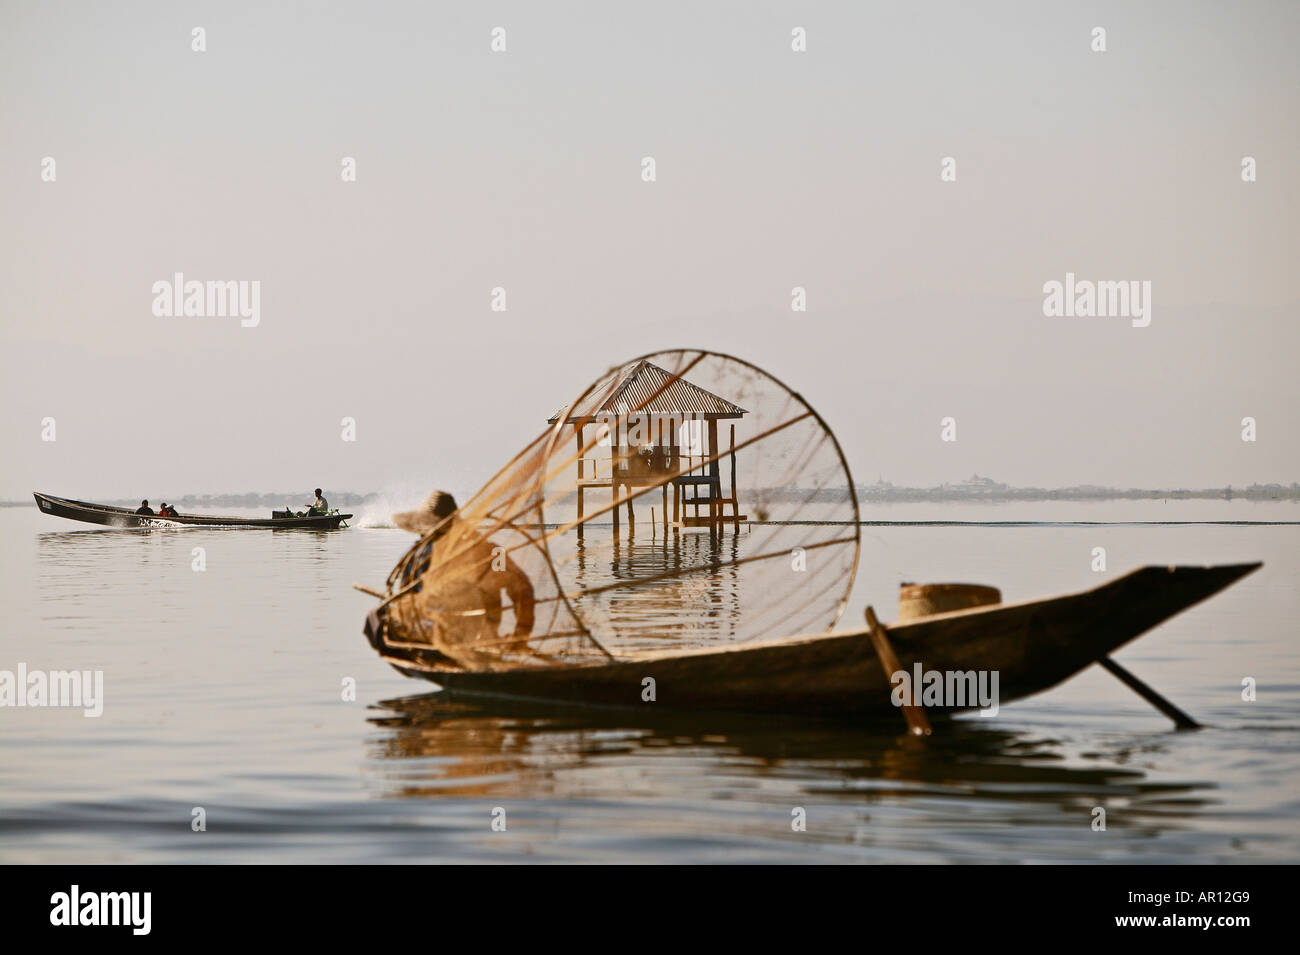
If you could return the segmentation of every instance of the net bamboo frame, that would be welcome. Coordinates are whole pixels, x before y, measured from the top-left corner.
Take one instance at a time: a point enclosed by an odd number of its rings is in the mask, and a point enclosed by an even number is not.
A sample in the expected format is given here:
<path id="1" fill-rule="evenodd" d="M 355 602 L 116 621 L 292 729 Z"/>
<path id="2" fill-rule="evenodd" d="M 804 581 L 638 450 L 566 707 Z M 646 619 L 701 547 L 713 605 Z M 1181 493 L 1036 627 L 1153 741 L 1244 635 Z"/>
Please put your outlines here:
<path id="1" fill-rule="evenodd" d="M 831 630 L 842 614 L 852 587 L 860 545 L 859 510 L 850 472 L 834 433 L 802 397 L 760 368 L 725 354 L 700 350 L 674 350 L 650 354 L 612 368 L 555 416 L 553 422 L 437 528 L 422 536 L 393 567 L 381 607 L 384 647 L 421 668 L 495 670 L 537 666 L 593 665 L 657 650 L 751 641 Z M 682 505 L 704 491 L 706 516 L 696 527 Z M 670 498 L 676 503 L 674 521 L 666 511 Z M 586 470 L 605 462 L 606 475 Z M 732 437 L 722 448 L 721 424 Z"/>

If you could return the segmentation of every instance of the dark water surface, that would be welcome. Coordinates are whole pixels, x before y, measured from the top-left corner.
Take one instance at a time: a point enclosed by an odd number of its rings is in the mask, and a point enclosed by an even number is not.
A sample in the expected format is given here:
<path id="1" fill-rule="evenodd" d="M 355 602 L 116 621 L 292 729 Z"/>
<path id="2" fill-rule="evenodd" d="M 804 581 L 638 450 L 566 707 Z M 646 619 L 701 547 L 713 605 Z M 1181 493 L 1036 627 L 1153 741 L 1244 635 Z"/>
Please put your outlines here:
<path id="1" fill-rule="evenodd" d="M 869 726 L 700 714 L 536 709 L 452 702 L 382 665 L 359 632 L 371 599 L 350 589 L 352 580 L 379 586 L 410 538 L 393 528 L 360 526 L 337 533 L 210 530 L 111 531 L 50 519 L 33 508 L 0 508 L 4 627 L 0 635 L 0 669 L 103 669 L 104 715 L 90 719 L 73 709 L 0 707 L 0 861 L 13 862 L 682 861 L 975 862 L 1300 862 L 1300 661 L 1295 640 L 1300 610 L 1300 526 L 864 526 L 861 565 L 846 624 L 856 625 L 867 602 L 893 620 L 900 580 L 955 580 L 995 584 L 1009 601 L 1084 589 L 1145 563 L 1224 563 L 1263 559 L 1264 569 L 1122 649 L 1116 658 L 1210 726 L 1184 734 L 1096 667 L 1042 696 L 1004 706 L 997 718 L 965 717 L 923 742 L 905 737 L 893 722 Z M 865 510 L 864 519 L 897 521 L 1296 520 L 1300 506 L 1194 501 L 1174 504 L 906 505 Z M 1258 701 L 1241 701 L 1242 678 L 1258 680 Z M 1108 572 L 1089 569 L 1096 546 L 1107 548 Z M 1092 830 L 1093 808 L 1106 809 L 1106 832 Z M 195 807 L 206 812 L 207 832 L 190 829 Z M 196 546 L 204 549 L 207 571 L 192 570 Z M 790 828 L 796 809 L 807 815 L 806 832 Z M 356 681 L 356 702 L 341 699 L 348 679 Z"/>

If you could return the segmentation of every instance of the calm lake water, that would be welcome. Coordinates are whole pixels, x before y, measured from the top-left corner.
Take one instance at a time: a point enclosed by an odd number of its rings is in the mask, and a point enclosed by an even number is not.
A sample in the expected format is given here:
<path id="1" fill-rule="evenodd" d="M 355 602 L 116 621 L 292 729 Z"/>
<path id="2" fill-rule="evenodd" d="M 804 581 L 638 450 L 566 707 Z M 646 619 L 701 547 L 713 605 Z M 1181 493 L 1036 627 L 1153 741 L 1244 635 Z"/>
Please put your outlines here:
<path id="1" fill-rule="evenodd" d="M 378 587 L 412 538 L 389 526 L 320 533 L 184 529 L 149 531 L 102 530 L 44 516 L 32 508 L 0 508 L 4 625 L 0 635 L 0 669 L 103 669 L 105 708 L 97 719 L 71 709 L 0 708 L 0 860 L 7 862 L 706 862 L 1300 862 L 1300 656 L 1294 639 L 1300 612 L 1300 526 L 1188 526 L 864 527 L 857 583 L 843 625 L 856 625 L 867 602 L 887 621 L 895 617 L 900 581 L 989 582 L 1011 601 L 1089 588 L 1142 564 L 1266 562 L 1262 570 L 1125 647 L 1115 657 L 1209 727 L 1183 734 L 1105 672 L 1092 668 L 1044 695 L 1006 705 L 996 718 L 963 717 L 927 740 L 908 739 L 898 726 L 860 726 L 689 713 L 546 711 L 450 702 L 381 663 L 360 633 L 371 599 L 350 588 L 354 580 Z M 1300 520 L 1300 504 L 1201 501 L 863 507 L 866 520 L 1039 521 Z M 1242 678 L 1258 680 L 1257 702 L 1241 701 Z M 1106 547 L 1108 571 L 1092 572 L 1092 549 Z M 790 828 L 794 808 L 806 810 L 807 832 Z M 1106 808 L 1106 832 L 1091 830 L 1096 806 Z M 195 546 L 206 551 L 206 572 L 191 570 Z M 195 807 L 206 811 L 206 832 L 190 829 Z M 507 831 L 492 831 L 496 808 L 504 809 Z M 356 682 L 356 702 L 341 699 L 346 679 Z"/>

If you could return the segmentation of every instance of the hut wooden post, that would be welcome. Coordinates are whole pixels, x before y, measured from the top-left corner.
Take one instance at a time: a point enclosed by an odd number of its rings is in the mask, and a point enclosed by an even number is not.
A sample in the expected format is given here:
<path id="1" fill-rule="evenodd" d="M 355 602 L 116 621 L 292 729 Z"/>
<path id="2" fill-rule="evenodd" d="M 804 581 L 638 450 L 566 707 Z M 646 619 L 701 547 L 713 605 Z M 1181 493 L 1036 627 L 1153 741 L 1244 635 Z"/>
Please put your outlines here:
<path id="1" fill-rule="evenodd" d="M 738 534 L 739 528 L 739 500 L 738 500 L 735 445 L 735 424 L 730 424 L 730 491 L 733 513 L 733 532 Z"/>
<path id="2" fill-rule="evenodd" d="M 635 472 L 632 462 L 635 456 L 631 445 L 631 418 L 629 417 L 623 427 L 627 450 L 627 455 L 622 462 L 626 466 L 629 478 L 635 479 Z M 629 483 L 625 485 L 625 503 L 630 535 L 635 536 L 635 517 L 633 500 L 636 494 L 632 491 L 633 484 Z"/>
<path id="3" fill-rule="evenodd" d="M 669 468 L 669 451 L 670 445 L 667 436 L 669 430 L 665 418 L 659 418 L 657 424 L 657 439 L 660 452 L 658 459 L 666 472 Z M 665 482 L 661 488 L 661 501 L 663 520 L 663 529 L 666 536 L 668 527 L 668 486 Z"/>
<path id="4" fill-rule="evenodd" d="M 584 516 L 584 490 L 582 483 L 584 476 L 583 443 L 584 425 L 580 422 L 574 424 L 577 446 L 578 459 L 577 464 L 577 477 L 578 481 L 577 494 L 577 520 L 582 523 Z M 579 531 L 582 526 L 579 522 Z"/>
<path id="5" fill-rule="evenodd" d="M 708 418 L 708 448 L 710 487 L 710 499 L 708 511 L 711 530 L 716 533 L 719 526 L 719 504 L 718 499 L 721 495 L 720 474 L 720 467 L 717 459 L 719 444 L 717 418 Z"/>
<path id="6" fill-rule="evenodd" d="M 610 467 L 611 471 L 612 517 L 614 534 L 616 538 L 620 530 L 619 495 L 618 473 L 620 442 L 624 428 L 620 417 L 616 416 L 614 420 L 614 428 L 610 438 L 611 444 Z"/>

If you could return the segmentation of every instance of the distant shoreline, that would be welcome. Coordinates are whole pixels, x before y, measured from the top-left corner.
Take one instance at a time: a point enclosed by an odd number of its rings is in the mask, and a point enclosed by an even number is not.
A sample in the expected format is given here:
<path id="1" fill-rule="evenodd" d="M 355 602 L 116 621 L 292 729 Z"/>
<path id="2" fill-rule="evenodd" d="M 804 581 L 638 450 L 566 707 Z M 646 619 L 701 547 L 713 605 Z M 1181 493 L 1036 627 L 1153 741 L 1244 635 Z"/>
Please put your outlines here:
<path id="1" fill-rule="evenodd" d="M 1067 488 L 1063 489 L 1007 488 L 994 491 L 966 490 L 959 486 L 924 489 L 870 486 L 857 488 L 858 500 L 866 502 L 987 502 L 991 503 L 1057 501 L 1172 500 L 1203 500 L 1300 501 L 1300 485 L 1255 485 L 1245 488 L 1185 489 L 1162 490 L 1156 489 Z"/>
<path id="2" fill-rule="evenodd" d="M 1149 489 L 1133 488 L 1125 489 L 1092 485 L 1079 485 L 1063 488 L 1013 487 L 976 474 L 963 482 L 927 488 L 897 487 L 883 479 L 872 485 L 855 487 L 859 501 L 876 502 L 991 502 L 1091 501 L 1136 500 L 1300 500 L 1300 482 L 1293 482 L 1289 485 L 1256 483 L 1240 488 L 1230 486 L 1197 489 L 1181 488 Z"/>
<path id="3" fill-rule="evenodd" d="M 1055 489 L 1010 487 L 977 476 L 965 482 L 928 488 L 902 487 L 883 482 L 855 488 L 858 500 L 863 503 L 999 503 L 1072 501 L 1099 502 L 1121 500 L 1203 500 L 1300 501 L 1300 483 L 1196 489 L 1127 489 L 1081 486 Z M 169 497 L 170 501 L 183 509 L 192 510 L 215 506 L 257 508 L 301 505 L 302 492 L 280 493 L 246 492 Z M 333 506 L 357 507 L 384 499 L 379 493 L 330 492 L 325 494 Z M 842 496 L 843 488 L 818 490 L 780 489 L 778 496 L 831 501 Z M 135 505 L 139 499 L 94 499 L 96 503 L 120 506 Z M 35 506 L 32 500 L 0 501 L 0 507 Z"/>

